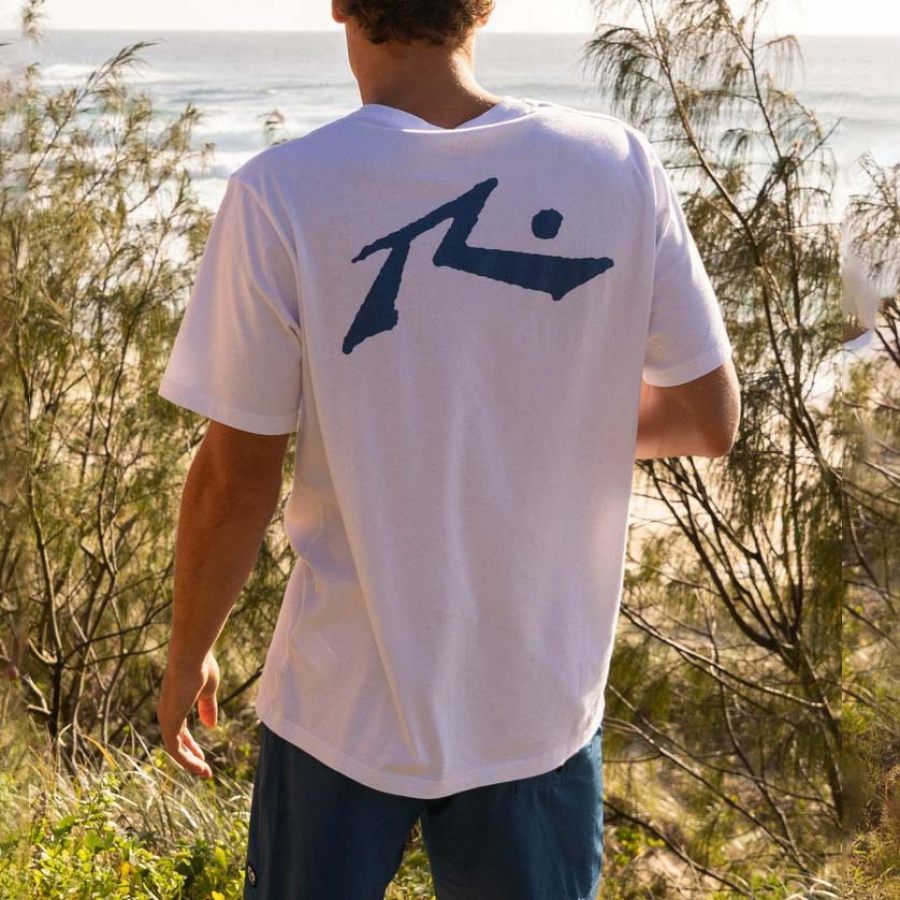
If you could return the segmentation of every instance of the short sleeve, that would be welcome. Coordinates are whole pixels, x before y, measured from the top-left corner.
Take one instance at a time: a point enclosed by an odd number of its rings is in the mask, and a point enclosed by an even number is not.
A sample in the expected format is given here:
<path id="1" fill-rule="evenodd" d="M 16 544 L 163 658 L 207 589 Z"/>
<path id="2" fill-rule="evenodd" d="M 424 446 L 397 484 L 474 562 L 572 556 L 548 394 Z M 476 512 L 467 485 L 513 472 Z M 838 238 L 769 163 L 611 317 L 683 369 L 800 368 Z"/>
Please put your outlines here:
<path id="1" fill-rule="evenodd" d="M 644 381 L 655 386 L 673 386 L 693 380 L 724 364 L 732 354 L 732 348 L 718 301 L 693 237 L 690 232 L 676 191 L 655 150 L 648 146 L 656 194 L 657 229 L 651 309 L 643 372 Z"/>
<path id="2" fill-rule="evenodd" d="M 300 310 L 297 273 L 286 234 L 277 226 L 252 187 L 232 175 L 210 229 L 187 304 L 157 393 L 176 404 L 234 428 L 261 434 L 285 434 L 296 430 L 302 384 Z"/>

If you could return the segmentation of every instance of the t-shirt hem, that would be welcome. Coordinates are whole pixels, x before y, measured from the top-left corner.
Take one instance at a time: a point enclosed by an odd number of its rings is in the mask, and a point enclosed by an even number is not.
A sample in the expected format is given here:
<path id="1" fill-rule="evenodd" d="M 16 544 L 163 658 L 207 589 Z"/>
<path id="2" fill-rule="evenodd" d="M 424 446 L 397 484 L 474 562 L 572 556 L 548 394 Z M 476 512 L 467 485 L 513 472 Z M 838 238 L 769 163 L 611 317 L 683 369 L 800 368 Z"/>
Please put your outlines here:
<path id="1" fill-rule="evenodd" d="M 710 372 L 726 362 L 732 356 L 733 348 L 729 342 L 719 342 L 697 355 L 676 365 L 663 369 L 655 369 L 643 368 L 643 378 L 649 385 L 664 387 L 674 386 L 688 382 Z"/>
<path id="2" fill-rule="evenodd" d="M 604 713 L 603 707 L 577 738 L 560 749 L 523 760 L 489 765 L 456 777 L 437 780 L 391 775 L 365 765 L 322 740 L 298 724 L 276 713 L 269 704 L 261 701 L 258 696 L 256 707 L 258 718 L 269 728 L 278 735 L 316 758 L 327 766 L 368 787 L 387 793 L 421 799 L 434 799 L 474 788 L 541 775 L 561 765 L 586 745 L 601 726 Z"/>
<path id="3" fill-rule="evenodd" d="M 274 416 L 237 409 L 227 404 L 222 400 L 196 388 L 181 383 L 169 376 L 163 376 L 157 391 L 160 396 L 182 407 L 231 427 L 253 433 L 269 435 L 292 433 L 297 427 L 297 415 L 285 416 Z"/>

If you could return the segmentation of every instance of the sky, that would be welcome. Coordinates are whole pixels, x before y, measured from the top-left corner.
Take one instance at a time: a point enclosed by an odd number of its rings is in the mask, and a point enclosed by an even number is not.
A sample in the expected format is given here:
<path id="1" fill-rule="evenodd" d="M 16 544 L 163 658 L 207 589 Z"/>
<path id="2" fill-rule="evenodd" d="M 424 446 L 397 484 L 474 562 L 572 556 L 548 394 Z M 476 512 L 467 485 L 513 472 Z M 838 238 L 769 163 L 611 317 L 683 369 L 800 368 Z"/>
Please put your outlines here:
<path id="1" fill-rule="evenodd" d="M 330 0 L 254 0 L 251 4 L 226 0 L 110 0 L 45 0 L 45 24 L 48 28 L 111 29 L 341 30 L 330 18 Z M 886 0 L 855 0 L 851 5 L 844 0 L 773 0 L 771 30 L 781 33 L 855 35 L 900 35 L 900 4 Z M 496 7 L 484 31 L 589 32 L 593 30 L 594 14 L 592 0 L 496 0 Z M 18 29 L 22 0 L 0 0 L 0 29 Z"/>

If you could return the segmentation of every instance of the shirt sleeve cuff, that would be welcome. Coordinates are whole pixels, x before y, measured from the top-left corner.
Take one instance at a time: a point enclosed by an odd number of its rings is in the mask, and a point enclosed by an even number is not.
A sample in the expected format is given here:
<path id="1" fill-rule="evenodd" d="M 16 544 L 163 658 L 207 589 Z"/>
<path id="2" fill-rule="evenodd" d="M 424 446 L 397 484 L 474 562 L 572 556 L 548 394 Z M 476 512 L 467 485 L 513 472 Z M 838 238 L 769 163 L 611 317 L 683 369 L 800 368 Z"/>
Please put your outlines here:
<path id="1" fill-rule="evenodd" d="M 733 347 L 730 342 L 719 342 L 697 355 L 672 366 L 662 369 L 653 369 L 645 367 L 643 371 L 643 379 L 652 386 L 667 387 L 686 383 L 712 371 L 725 363 L 731 356 L 733 352 Z"/>
<path id="2" fill-rule="evenodd" d="M 200 414 L 210 419 L 234 428 L 252 433 L 268 435 L 287 434 L 297 430 L 297 414 L 283 415 L 271 415 L 238 409 L 226 403 L 219 398 L 198 389 L 180 383 L 165 375 L 159 385 L 157 392 L 160 396 L 184 408 Z"/>

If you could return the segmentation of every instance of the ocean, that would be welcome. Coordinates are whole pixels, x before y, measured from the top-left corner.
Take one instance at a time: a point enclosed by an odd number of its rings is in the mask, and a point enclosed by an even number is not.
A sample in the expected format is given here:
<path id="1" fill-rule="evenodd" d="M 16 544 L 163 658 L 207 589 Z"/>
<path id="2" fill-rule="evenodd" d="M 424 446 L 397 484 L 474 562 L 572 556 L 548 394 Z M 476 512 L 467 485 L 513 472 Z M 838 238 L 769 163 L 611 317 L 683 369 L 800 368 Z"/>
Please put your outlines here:
<path id="1" fill-rule="evenodd" d="M 46 85 L 73 85 L 128 43 L 158 41 L 140 52 L 141 63 L 131 70 L 127 80 L 150 96 L 159 115 L 176 116 L 190 100 L 203 113 L 193 137 L 216 144 L 213 164 L 196 183 L 200 199 L 215 209 L 221 197 L 228 174 L 266 146 L 262 120 L 275 109 L 285 117 L 280 136 L 296 137 L 359 106 L 360 97 L 347 61 L 343 32 L 94 31 L 50 29 L 44 43 L 36 47 L 20 42 L 0 49 L 0 65 L 39 61 Z M 839 169 L 833 203 L 838 217 L 850 193 L 864 183 L 855 160 L 868 150 L 881 165 L 900 163 L 900 37 L 799 37 L 803 63 L 792 74 L 790 85 L 800 100 L 812 109 L 826 127 L 838 123 L 830 142 Z M 583 60 L 583 48 L 590 35 L 481 32 L 476 38 L 475 71 L 480 84 L 495 93 L 544 99 L 587 110 L 613 112 L 602 86 Z M 17 32 L 0 32 L 0 41 L 17 41 Z"/>

